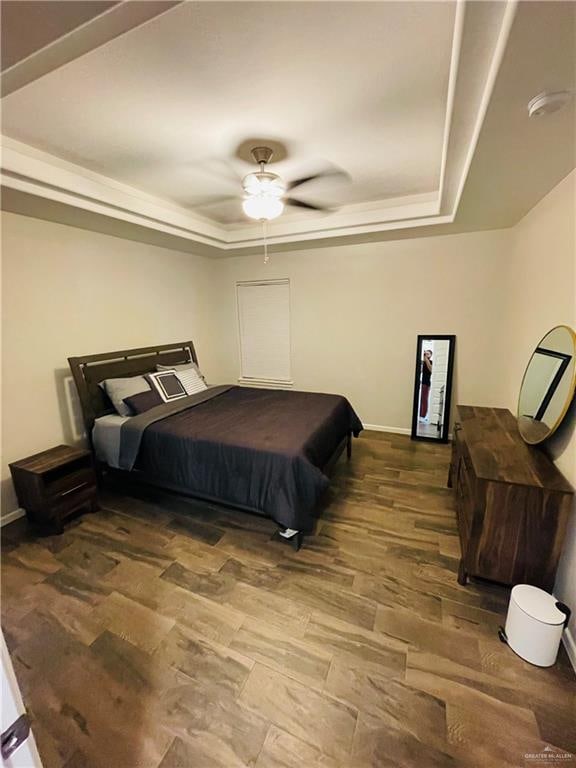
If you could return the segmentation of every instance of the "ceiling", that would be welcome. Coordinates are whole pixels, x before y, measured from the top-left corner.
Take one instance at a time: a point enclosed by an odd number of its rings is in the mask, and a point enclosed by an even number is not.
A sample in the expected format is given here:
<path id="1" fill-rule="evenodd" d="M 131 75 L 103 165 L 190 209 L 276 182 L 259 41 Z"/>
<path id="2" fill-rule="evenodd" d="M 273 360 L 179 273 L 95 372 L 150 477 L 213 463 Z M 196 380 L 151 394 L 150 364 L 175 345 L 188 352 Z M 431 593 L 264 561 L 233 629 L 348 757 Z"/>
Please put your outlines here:
<path id="1" fill-rule="evenodd" d="M 3 134 L 187 208 L 211 196 L 241 191 L 235 176 L 226 173 L 222 160 L 234 158 L 236 148 L 246 137 L 272 137 L 286 144 L 289 156 L 273 170 L 289 179 L 328 161 L 346 170 L 354 182 L 339 184 L 337 190 L 309 189 L 308 195 L 329 194 L 329 202 L 360 203 L 438 191 L 455 3 L 339 3 L 337 14 L 332 3 L 211 2 L 182 4 L 150 23 L 120 37 L 4 98 Z M 244 221 L 238 199 L 231 204 L 203 207 L 201 213 L 218 221 Z M 237 159 L 234 163 L 240 176 L 251 170 Z"/>
<path id="2" fill-rule="evenodd" d="M 344 170 L 346 174 L 301 186 L 299 198 L 332 206 L 332 213 L 290 212 L 269 225 L 270 241 L 285 246 L 385 238 L 421 227 L 441 231 L 511 225 L 574 167 L 574 104 L 554 115 L 529 121 L 525 103 L 540 90 L 575 88 L 574 2 L 407 2 L 170 2 L 80 3 L 75 18 L 59 17 L 67 32 L 59 37 L 52 22 L 50 38 L 27 39 L 26 26 L 13 8 L 3 21 L 17 36 L 5 69 L 2 108 L 4 208 L 115 232 L 152 237 L 215 255 L 248 252 L 261 240 L 261 228 L 241 215 L 240 180 L 251 169 L 246 161 L 250 140 L 270 139 L 281 148 L 272 170 L 289 179 L 327 168 Z M 47 11 L 69 3 L 32 2 L 36 13 Z"/>

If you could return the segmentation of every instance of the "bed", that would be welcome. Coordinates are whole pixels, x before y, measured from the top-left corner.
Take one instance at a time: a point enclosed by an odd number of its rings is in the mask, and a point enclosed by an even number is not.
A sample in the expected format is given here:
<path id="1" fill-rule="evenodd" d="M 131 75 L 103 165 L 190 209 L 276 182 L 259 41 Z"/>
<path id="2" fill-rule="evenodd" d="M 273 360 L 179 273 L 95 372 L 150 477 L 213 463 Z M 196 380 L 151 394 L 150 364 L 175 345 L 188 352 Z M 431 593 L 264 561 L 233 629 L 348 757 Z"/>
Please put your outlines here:
<path id="1" fill-rule="evenodd" d="M 270 517 L 278 523 L 281 533 L 289 532 L 294 548 L 299 548 L 304 533 L 312 531 L 320 498 L 328 486 L 331 470 L 345 449 L 350 459 L 352 438 L 362 430 L 362 424 L 346 398 L 338 395 L 221 385 L 155 407 L 139 415 L 119 416 L 99 383 L 104 380 L 143 375 L 155 371 L 157 365 L 172 367 L 198 362 L 192 341 L 174 344 L 69 358 L 69 363 L 79 395 L 85 426 L 100 469 L 128 474 L 158 487 Z"/>

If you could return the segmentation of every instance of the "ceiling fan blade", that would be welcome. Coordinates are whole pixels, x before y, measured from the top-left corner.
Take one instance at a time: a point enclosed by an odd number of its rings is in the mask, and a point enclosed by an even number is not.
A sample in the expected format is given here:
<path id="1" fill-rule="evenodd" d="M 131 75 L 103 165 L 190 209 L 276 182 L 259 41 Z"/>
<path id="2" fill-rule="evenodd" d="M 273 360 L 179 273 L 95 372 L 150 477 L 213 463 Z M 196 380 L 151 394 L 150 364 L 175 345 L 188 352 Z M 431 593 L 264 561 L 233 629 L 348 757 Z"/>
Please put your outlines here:
<path id="1" fill-rule="evenodd" d="M 212 162 L 212 167 L 208 167 L 207 170 L 211 175 L 216 176 L 222 179 L 236 183 L 237 182 L 241 182 L 246 172 L 242 174 L 237 166 L 227 158 L 215 158 Z"/>
<path id="2" fill-rule="evenodd" d="M 321 211 L 327 211 L 331 210 L 330 208 L 323 206 L 316 205 L 292 198 L 289 197 L 284 199 L 285 204 L 291 206 L 298 207 L 310 210 Z"/>
<path id="3" fill-rule="evenodd" d="M 338 168 L 334 168 L 326 170 L 290 181 L 288 181 L 286 187 L 288 192 L 304 184 L 308 183 L 317 179 L 326 178 L 333 176 L 342 176 L 345 180 L 350 180 L 349 174 Z"/>
<path id="4" fill-rule="evenodd" d="M 316 174 L 305 177 L 302 177 L 293 181 L 287 182 L 286 186 L 288 191 L 290 191 L 317 178 L 321 177 L 321 174 Z"/>
<path id="5" fill-rule="evenodd" d="M 220 204 L 222 203 L 240 199 L 238 195 L 232 195 L 224 195 L 208 197 L 196 202 L 191 203 L 191 207 L 196 208 L 202 208 Z"/>

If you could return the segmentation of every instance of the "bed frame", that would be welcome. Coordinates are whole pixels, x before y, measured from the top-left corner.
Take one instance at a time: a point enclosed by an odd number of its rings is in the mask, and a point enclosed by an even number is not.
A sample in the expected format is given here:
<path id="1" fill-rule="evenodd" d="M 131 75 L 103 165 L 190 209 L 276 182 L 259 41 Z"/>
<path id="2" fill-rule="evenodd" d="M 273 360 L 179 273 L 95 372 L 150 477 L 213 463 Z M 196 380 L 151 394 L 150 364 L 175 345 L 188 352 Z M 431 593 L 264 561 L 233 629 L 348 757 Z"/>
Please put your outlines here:
<path id="1" fill-rule="evenodd" d="M 156 371 L 156 365 L 177 365 L 192 362 L 199 364 L 192 341 L 173 344 L 118 351 L 67 358 L 78 392 L 87 436 L 90 441 L 95 419 L 105 415 L 115 413 L 113 405 L 98 383 L 108 378 L 116 378 L 142 375 Z"/>
<path id="2" fill-rule="evenodd" d="M 106 394 L 98 383 L 108 378 L 143 375 L 155 371 L 157 365 L 179 365 L 198 361 L 192 340 L 178 343 L 67 358 L 79 396 L 87 437 L 92 447 L 92 430 L 96 419 L 102 416 L 115 413 L 114 407 Z M 139 480 L 145 483 L 190 497 L 218 503 L 262 516 L 262 511 L 239 506 L 224 499 L 208 499 L 183 489 L 173 488 L 158 484 L 137 471 L 128 472 L 120 470 L 113 470 L 114 475 Z M 340 443 L 322 470 L 325 474 L 330 475 L 335 465 L 346 448 L 347 458 L 351 458 L 352 436 L 350 432 Z M 297 551 L 300 547 L 303 540 L 303 533 L 300 532 L 288 540 Z M 98 464 L 98 475 L 101 482 L 106 465 Z"/>

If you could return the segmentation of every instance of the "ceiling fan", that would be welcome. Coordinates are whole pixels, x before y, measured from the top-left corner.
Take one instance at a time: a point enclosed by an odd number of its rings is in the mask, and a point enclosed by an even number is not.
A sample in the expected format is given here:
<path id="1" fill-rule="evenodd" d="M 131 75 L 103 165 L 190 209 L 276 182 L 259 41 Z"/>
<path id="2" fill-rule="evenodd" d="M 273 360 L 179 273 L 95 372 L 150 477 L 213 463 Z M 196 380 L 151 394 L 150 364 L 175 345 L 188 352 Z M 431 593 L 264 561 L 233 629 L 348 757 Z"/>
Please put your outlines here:
<path id="1" fill-rule="evenodd" d="M 345 175 L 338 169 L 332 169 L 303 177 L 286 182 L 278 175 L 265 169 L 273 156 L 273 150 L 265 146 L 257 146 L 251 149 L 251 154 L 255 162 L 260 166 L 260 170 L 249 174 L 242 179 L 242 186 L 244 194 L 242 205 L 244 213 L 250 218 L 262 221 L 268 221 L 276 218 L 282 214 L 286 205 L 316 211 L 327 211 L 331 208 L 306 202 L 288 195 L 288 193 L 305 184 L 319 178 L 335 175 Z"/>

